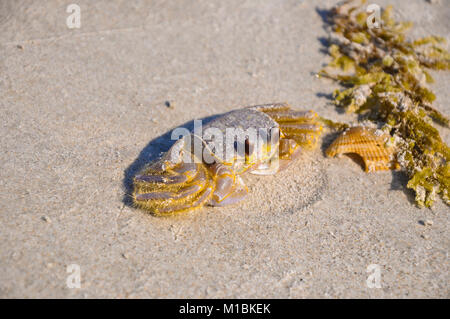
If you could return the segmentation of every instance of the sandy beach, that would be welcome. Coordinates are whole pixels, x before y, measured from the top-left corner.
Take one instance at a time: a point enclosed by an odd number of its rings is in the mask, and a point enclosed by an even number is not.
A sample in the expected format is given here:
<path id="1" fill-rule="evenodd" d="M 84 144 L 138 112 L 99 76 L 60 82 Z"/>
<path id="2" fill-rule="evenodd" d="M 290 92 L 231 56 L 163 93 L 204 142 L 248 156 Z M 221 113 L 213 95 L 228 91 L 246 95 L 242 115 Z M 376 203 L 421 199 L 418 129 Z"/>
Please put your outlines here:
<path id="1" fill-rule="evenodd" d="M 332 159 L 324 157 L 324 149 L 336 135 L 325 135 L 322 146 L 306 154 L 286 170 L 275 176 L 244 176 L 250 192 L 246 200 L 236 205 L 222 208 L 209 207 L 172 217 L 157 217 L 130 206 L 127 196 L 132 178 L 143 165 L 166 151 L 171 144 L 169 131 L 191 121 L 245 106 L 275 102 L 288 102 L 296 109 L 311 109 L 332 120 L 355 122 L 356 116 L 338 112 L 327 97 L 337 88 L 335 83 L 314 76 L 329 60 L 324 43 L 327 36 L 322 15 L 337 2 L 286 0 L 192 1 L 183 5 L 176 1 L 74 1 L 81 10 L 80 28 L 69 28 L 66 23 L 68 1 L 45 1 L 8 0 L 0 2 L 0 150 L 0 298 L 398 298 L 450 298 L 450 278 L 448 253 L 450 246 L 449 208 L 439 199 L 433 209 L 420 209 L 414 203 L 414 193 L 406 189 L 407 177 L 399 170 L 365 174 L 360 164 L 346 156 Z M 446 0 L 431 4 L 423 0 L 399 1 L 375 0 L 381 6 L 393 3 L 396 17 L 414 22 L 411 36 L 440 35 L 450 40 L 450 5 Z M 450 117 L 450 72 L 433 72 L 436 108 Z M 80 271 L 80 288 L 71 288 L 69 265 L 76 265 Z M 380 288 L 371 287 L 366 281 L 371 274 L 372 264 L 380 271 Z M 445 141 L 450 144 L 450 130 L 438 127 Z"/>

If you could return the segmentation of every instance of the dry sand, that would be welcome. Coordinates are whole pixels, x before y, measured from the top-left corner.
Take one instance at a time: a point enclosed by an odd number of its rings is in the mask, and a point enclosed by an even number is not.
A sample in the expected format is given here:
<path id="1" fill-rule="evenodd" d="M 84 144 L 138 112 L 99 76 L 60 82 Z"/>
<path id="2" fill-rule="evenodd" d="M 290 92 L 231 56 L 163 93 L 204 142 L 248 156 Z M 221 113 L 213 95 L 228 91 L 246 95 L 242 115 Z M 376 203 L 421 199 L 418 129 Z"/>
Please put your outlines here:
<path id="1" fill-rule="evenodd" d="M 321 148 L 306 156 L 282 174 L 274 177 L 247 177 L 251 192 L 244 204 L 224 208 L 209 208 L 171 218 L 158 218 L 128 206 L 124 198 L 130 178 L 141 165 L 167 148 L 167 131 L 186 122 L 247 105 L 287 100 L 298 109 L 312 108 L 325 117 L 349 121 L 355 118 L 337 112 L 324 95 L 332 92 L 336 84 L 312 76 L 328 60 L 320 40 L 326 35 L 318 9 L 330 8 L 335 1 L 192 1 L 180 7 L 177 1 L 75 1 L 81 7 L 81 29 L 66 28 L 66 1 L 23 1 L 7 0 L 0 3 L 0 107 L 1 114 L 0 193 L 0 297 L 56 297 L 60 298 L 119 297 L 264 297 L 287 298 L 318 297 L 335 298 L 358 297 L 449 297 L 449 209 L 440 200 L 432 211 L 413 206 L 413 194 L 405 189 L 406 178 L 399 172 L 364 173 L 360 166 L 348 158 L 326 159 Z M 415 22 L 414 35 L 438 34 L 450 38 L 450 6 L 447 0 L 434 4 L 422 0 L 395 1 L 396 15 Z M 436 107 L 450 116 L 449 73 L 436 73 Z M 69 289 L 66 284 L 69 264 L 79 264 L 81 271 L 81 289 Z M 381 272 L 381 289 L 366 286 L 369 264 L 379 264 Z M 448 130 L 441 129 L 446 141 L 450 142 Z M 164 101 L 171 101 L 174 107 L 167 108 Z M 433 225 L 422 225 L 425 220 L 431 220 Z M 376 0 L 381 6 L 389 2 Z"/>

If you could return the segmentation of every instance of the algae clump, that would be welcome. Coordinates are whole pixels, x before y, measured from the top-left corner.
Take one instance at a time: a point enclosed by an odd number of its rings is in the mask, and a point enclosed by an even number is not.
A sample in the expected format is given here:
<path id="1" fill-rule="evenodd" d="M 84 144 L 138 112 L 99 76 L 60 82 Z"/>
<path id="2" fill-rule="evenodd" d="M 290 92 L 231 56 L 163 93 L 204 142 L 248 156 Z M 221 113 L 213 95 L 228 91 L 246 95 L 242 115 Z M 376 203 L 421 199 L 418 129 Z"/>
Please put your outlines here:
<path id="1" fill-rule="evenodd" d="M 396 155 L 398 163 L 406 172 L 409 178 L 407 186 L 415 191 L 417 205 L 431 207 L 438 194 L 450 206 L 450 148 L 442 139 L 434 124 L 436 123 L 449 128 L 449 119 L 431 105 L 436 97 L 427 85 L 434 82 L 428 70 L 450 70 L 450 54 L 445 48 L 445 39 L 437 36 L 429 36 L 412 41 L 407 39 L 405 32 L 413 25 L 408 22 L 396 22 L 393 17 L 393 7 L 388 5 L 382 12 L 379 28 L 368 28 L 365 2 L 347 1 L 333 8 L 328 16 L 331 28 L 328 51 L 332 58 L 331 63 L 317 74 L 320 76 L 330 78 L 343 85 L 344 89 L 336 90 L 333 95 L 334 103 L 348 112 L 359 114 L 359 120 L 368 120 L 374 122 L 385 132 L 391 135 L 397 150 Z M 341 125 L 331 125 L 338 129 Z"/>

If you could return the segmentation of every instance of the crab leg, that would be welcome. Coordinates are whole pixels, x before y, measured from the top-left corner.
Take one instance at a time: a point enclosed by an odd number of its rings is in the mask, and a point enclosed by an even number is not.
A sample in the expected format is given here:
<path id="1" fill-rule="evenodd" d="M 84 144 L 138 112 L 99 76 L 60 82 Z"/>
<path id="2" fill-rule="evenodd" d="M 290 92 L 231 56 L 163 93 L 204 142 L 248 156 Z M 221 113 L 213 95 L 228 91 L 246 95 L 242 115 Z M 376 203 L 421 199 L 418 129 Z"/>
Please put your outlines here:
<path id="1" fill-rule="evenodd" d="M 210 198 L 211 194 L 212 194 L 213 188 L 212 186 L 209 186 L 204 189 L 202 193 L 198 196 L 191 202 L 178 203 L 174 205 L 169 205 L 165 207 L 158 207 L 155 211 L 155 213 L 160 214 L 167 214 L 179 212 L 201 207 L 205 205 Z"/>
<path id="2" fill-rule="evenodd" d="M 295 134 L 312 133 L 320 133 L 322 129 L 323 128 L 319 125 L 315 123 L 304 123 L 300 124 L 296 123 L 291 124 L 281 123 L 280 127 L 282 131 L 287 133 L 290 132 Z"/>
<path id="3" fill-rule="evenodd" d="M 254 108 L 258 110 L 266 113 L 267 112 L 282 112 L 291 110 L 289 104 L 285 103 L 273 103 L 269 104 L 266 104 L 253 106 L 252 108 Z"/>
<path id="4" fill-rule="evenodd" d="M 276 108 L 273 107 L 261 110 L 275 120 L 280 126 L 280 130 L 282 138 L 287 138 L 295 140 L 299 146 L 309 147 L 310 146 L 314 146 L 323 128 L 321 124 L 317 122 L 318 114 L 312 111 L 295 111 L 288 108 L 284 109 Z"/>
<path id="5" fill-rule="evenodd" d="M 172 181 L 166 182 L 159 182 L 160 185 L 155 185 L 159 183 L 154 183 L 154 187 L 149 189 L 151 191 L 136 194 L 136 201 L 143 201 L 147 200 L 182 199 L 194 194 L 202 190 L 206 183 L 206 178 L 204 170 L 200 170 L 195 176 L 191 183 L 187 183 L 175 185 L 173 185 Z M 151 177 L 158 177 L 155 175 L 151 175 Z"/>
<path id="6" fill-rule="evenodd" d="M 178 184 L 188 182 L 198 174 L 198 168 L 197 164 L 191 163 L 183 163 L 173 168 L 168 170 L 168 174 L 164 175 L 161 175 L 161 172 L 149 172 L 148 174 L 138 175 L 135 178 L 135 182 L 159 183 L 170 184 Z"/>
<path id="7" fill-rule="evenodd" d="M 270 110 L 272 111 L 266 111 L 265 113 L 272 117 L 274 120 L 280 123 L 283 122 L 298 122 L 296 123 L 311 121 L 318 117 L 317 113 L 316 113 L 312 111 L 296 111 L 292 110 L 280 111 L 274 111 Z"/>
<path id="8" fill-rule="evenodd" d="M 159 172 L 151 170 L 151 174 L 144 174 L 138 175 L 135 179 L 135 188 L 134 201 L 135 205 L 152 211 L 156 214 L 166 214 L 170 212 L 176 212 L 204 205 L 211 195 L 213 188 L 211 185 L 213 181 L 205 166 L 201 164 L 185 163 L 181 163 L 167 170 Z"/>
<path id="9" fill-rule="evenodd" d="M 173 192 L 154 192 L 138 194 L 136 196 L 136 200 L 139 201 L 151 200 L 180 199 L 184 199 L 191 195 L 195 194 L 196 193 L 201 190 L 201 186 L 199 185 L 192 185 L 182 189 L 177 193 Z"/>
<path id="10" fill-rule="evenodd" d="M 298 145 L 294 140 L 286 138 L 282 138 L 280 141 L 279 150 L 279 157 L 282 159 L 289 159 L 298 147 Z"/>
<path id="11" fill-rule="evenodd" d="M 286 123 L 280 122 L 280 130 L 287 138 L 294 139 L 300 146 L 309 147 L 315 146 L 316 143 L 320 135 L 323 128 L 320 124 L 312 122 L 302 123 Z"/>
<path id="12" fill-rule="evenodd" d="M 295 140 L 286 138 L 284 138 L 280 140 L 280 142 L 279 157 L 282 164 L 283 164 L 287 161 L 291 161 L 299 157 L 301 153 L 302 148 L 300 147 L 299 146 Z M 287 167 L 286 165 L 283 166 Z"/>
<path id="13" fill-rule="evenodd" d="M 268 115 L 278 123 L 280 127 L 280 133 L 279 156 L 280 160 L 279 165 L 279 170 L 285 169 L 289 165 L 289 161 L 300 156 L 302 148 L 310 148 L 316 145 L 323 128 L 321 124 L 317 122 L 318 114 L 313 111 L 297 111 L 290 109 L 289 105 L 285 104 L 261 105 L 260 110 Z"/>
<path id="14" fill-rule="evenodd" d="M 308 148 L 311 148 L 315 146 L 318 139 L 318 135 L 311 133 L 298 133 L 286 132 L 285 134 L 285 138 L 295 140 L 298 145 Z"/>
<path id="15" fill-rule="evenodd" d="M 187 181 L 187 176 L 183 175 L 137 175 L 135 178 L 135 182 L 157 183 L 170 184 L 178 184 L 183 183 Z"/>

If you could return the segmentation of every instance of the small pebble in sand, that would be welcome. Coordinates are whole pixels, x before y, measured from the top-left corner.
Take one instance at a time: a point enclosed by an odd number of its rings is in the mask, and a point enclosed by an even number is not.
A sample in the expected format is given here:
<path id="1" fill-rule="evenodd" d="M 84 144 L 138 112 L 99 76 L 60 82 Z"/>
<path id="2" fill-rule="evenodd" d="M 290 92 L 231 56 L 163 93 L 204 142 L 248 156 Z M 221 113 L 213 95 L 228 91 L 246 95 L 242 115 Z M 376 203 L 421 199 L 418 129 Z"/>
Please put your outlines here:
<path id="1" fill-rule="evenodd" d="M 23 46 L 21 45 L 17 45 L 17 47 L 16 45 L 17 49 L 23 50 Z"/>
<path id="2" fill-rule="evenodd" d="M 51 219 L 47 216 L 46 217 L 45 215 L 41 217 L 42 220 L 48 223 L 51 223 Z"/>
<path id="3" fill-rule="evenodd" d="M 128 259 L 128 255 L 125 253 L 123 253 L 121 254 L 124 259 Z"/>
<path id="4" fill-rule="evenodd" d="M 423 221 L 425 220 L 420 220 L 419 223 L 420 224 L 423 226 L 431 226 L 433 225 L 433 221 L 431 220 L 427 220 Z"/>
<path id="5" fill-rule="evenodd" d="M 168 108 L 172 108 L 170 109 L 174 108 L 174 102 L 166 101 L 165 100 L 165 106 Z"/>
<path id="6" fill-rule="evenodd" d="M 431 237 L 428 235 L 422 234 L 421 237 L 426 240 L 427 240 Z"/>

